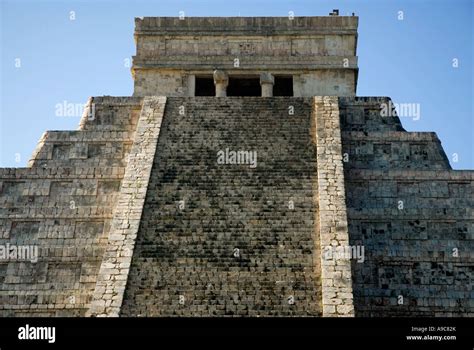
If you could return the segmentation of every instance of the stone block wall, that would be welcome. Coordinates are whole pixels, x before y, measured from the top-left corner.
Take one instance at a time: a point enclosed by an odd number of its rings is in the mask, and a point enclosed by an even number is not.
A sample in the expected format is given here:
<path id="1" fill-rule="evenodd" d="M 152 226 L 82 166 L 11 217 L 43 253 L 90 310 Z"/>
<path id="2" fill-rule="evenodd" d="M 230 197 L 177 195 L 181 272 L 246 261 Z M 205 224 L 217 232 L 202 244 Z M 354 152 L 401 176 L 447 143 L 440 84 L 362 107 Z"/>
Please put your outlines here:
<path id="1" fill-rule="evenodd" d="M 474 264 L 474 171 L 452 171 L 437 136 L 433 133 L 408 132 L 402 131 L 399 117 L 380 117 L 380 103 L 388 103 L 387 98 L 340 98 L 340 105 L 343 134 L 343 152 L 346 156 L 345 168 L 346 194 L 350 241 L 351 245 L 365 246 L 365 261 L 361 263 L 353 262 L 354 299 L 356 316 L 474 316 L 473 294 Z"/>
<path id="2" fill-rule="evenodd" d="M 306 98 L 274 97 L 184 98 L 134 97 L 92 97 L 77 131 L 48 131 L 41 138 L 27 168 L 0 169 L 0 248 L 37 246 L 38 260 L 0 258 L 0 316 L 351 316 L 474 316 L 472 286 L 474 267 L 474 171 L 453 171 L 435 133 L 405 132 L 398 117 L 381 117 L 380 106 L 391 101 L 385 97 L 324 97 Z M 363 261 L 352 260 L 326 261 L 322 249 L 347 245 L 364 247 Z M 257 152 L 237 165 L 228 157 L 220 163 L 218 151 Z"/>
<path id="3" fill-rule="evenodd" d="M 217 18 L 185 17 L 181 18 L 161 17 L 135 18 L 135 38 L 137 45 L 137 53 L 133 58 L 134 96 L 160 95 L 171 96 L 194 96 L 194 88 L 188 84 L 188 80 L 196 76 L 211 76 L 215 69 L 224 70 L 232 77 L 259 77 L 261 73 L 266 72 L 276 75 L 293 76 L 293 89 L 295 97 L 307 97 L 319 95 L 354 96 L 356 91 L 358 67 L 356 52 L 358 17 L 353 16 L 297 17 L 237 17 Z"/>
<path id="4" fill-rule="evenodd" d="M 49 131 L 43 135 L 27 168 L 0 168 L 0 246 L 9 248 L 36 247 L 38 261 L 9 259 L 0 259 L 0 316 L 82 316 L 89 308 L 108 237 L 112 215 L 120 188 L 141 105 L 141 98 L 121 98 L 99 97 L 91 99 L 77 131 Z"/>
<path id="5" fill-rule="evenodd" d="M 355 95 L 357 83 L 357 76 L 352 70 L 341 67 L 339 69 L 329 70 L 322 70 L 310 72 L 296 72 L 293 76 L 293 89 L 295 97 L 310 96 L 351 96 Z"/>

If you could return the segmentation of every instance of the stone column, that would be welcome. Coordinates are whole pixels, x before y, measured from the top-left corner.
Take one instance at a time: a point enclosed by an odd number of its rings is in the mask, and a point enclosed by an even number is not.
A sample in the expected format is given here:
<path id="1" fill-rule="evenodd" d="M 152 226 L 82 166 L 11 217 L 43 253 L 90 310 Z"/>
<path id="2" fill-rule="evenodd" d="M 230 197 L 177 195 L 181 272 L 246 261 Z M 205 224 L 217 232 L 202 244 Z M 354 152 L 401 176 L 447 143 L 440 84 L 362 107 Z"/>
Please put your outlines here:
<path id="1" fill-rule="evenodd" d="M 274 77 L 271 73 L 267 72 L 265 72 L 260 74 L 261 94 L 262 97 L 273 97 L 273 93 Z"/>
<path id="2" fill-rule="evenodd" d="M 187 76 L 187 96 L 192 97 L 196 96 L 195 95 L 195 75 L 191 74 Z"/>
<path id="3" fill-rule="evenodd" d="M 226 91 L 228 84 L 228 80 L 229 82 L 228 76 L 226 72 L 221 70 L 215 70 L 213 74 L 214 81 L 216 92 L 216 97 L 226 97 L 227 95 Z"/>

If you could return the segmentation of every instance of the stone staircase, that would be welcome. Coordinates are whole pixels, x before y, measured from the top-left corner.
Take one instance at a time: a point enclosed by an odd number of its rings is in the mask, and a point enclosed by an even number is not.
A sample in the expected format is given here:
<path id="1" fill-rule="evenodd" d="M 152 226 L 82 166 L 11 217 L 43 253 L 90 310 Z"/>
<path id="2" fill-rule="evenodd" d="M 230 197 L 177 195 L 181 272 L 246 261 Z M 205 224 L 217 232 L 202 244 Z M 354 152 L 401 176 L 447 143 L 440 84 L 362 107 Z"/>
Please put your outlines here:
<path id="1" fill-rule="evenodd" d="M 0 245 L 33 245 L 38 247 L 38 262 L 0 260 L 0 316 L 81 316 L 88 315 L 161 316 L 332 316 L 345 315 L 368 316 L 473 316 L 472 293 L 474 270 L 474 175 L 472 171 L 453 171 L 435 133 L 404 131 L 398 117 L 380 117 L 380 105 L 391 102 L 387 97 L 296 98 L 292 97 L 210 97 L 180 98 L 96 97 L 90 100 L 91 117 L 86 112 L 77 131 L 49 131 L 43 135 L 27 168 L 0 168 Z M 365 248 L 364 263 L 321 260 L 321 247 L 347 242 Z M 231 152 L 240 152 L 241 162 L 232 162 Z M 228 158 L 221 159 L 219 151 L 227 152 Z"/>
<path id="2" fill-rule="evenodd" d="M 321 315 L 321 289 L 316 215 L 317 211 L 317 192 L 316 149 L 311 137 L 312 128 L 311 113 L 312 100 L 308 98 L 197 97 L 193 98 L 168 98 L 128 281 L 121 314 L 125 316 L 141 316 L 286 315 Z M 249 164 L 218 164 L 218 151 L 256 151 L 256 168 Z"/>

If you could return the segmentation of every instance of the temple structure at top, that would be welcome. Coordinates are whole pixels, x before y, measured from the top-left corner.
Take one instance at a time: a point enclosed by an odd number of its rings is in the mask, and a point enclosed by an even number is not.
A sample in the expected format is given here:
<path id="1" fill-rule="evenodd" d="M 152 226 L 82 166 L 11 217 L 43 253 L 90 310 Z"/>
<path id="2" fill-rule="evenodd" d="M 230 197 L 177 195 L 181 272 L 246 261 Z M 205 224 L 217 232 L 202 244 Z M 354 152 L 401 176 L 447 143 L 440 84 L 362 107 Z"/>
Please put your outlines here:
<path id="1" fill-rule="evenodd" d="M 286 96 L 304 97 L 313 96 L 354 96 L 356 92 L 358 71 L 356 51 L 358 16 L 338 16 L 337 10 L 329 16 L 319 17 L 246 17 L 206 18 L 201 17 L 187 18 L 155 17 L 135 18 L 135 38 L 138 53 L 133 57 L 134 96 L 154 95 L 175 96 Z"/>

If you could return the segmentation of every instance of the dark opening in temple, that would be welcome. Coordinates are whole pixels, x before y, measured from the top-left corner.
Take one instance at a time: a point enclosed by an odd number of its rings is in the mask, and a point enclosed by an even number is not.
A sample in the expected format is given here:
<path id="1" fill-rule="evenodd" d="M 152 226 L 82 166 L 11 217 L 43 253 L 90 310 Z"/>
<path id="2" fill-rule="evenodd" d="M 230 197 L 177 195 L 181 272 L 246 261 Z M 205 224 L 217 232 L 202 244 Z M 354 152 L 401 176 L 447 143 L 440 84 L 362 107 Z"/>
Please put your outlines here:
<path id="1" fill-rule="evenodd" d="M 291 76 L 275 76 L 275 80 L 273 90 L 273 96 L 293 96 L 293 77 Z"/>
<path id="2" fill-rule="evenodd" d="M 212 77 L 196 77 L 195 82 L 195 96 L 215 96 L 215 89 L 214 82 Z"/>
<path id="3" fill-rule="evenodd" d="M 260 81 L 258 77 L 252 78 L 241 78 L 229 77 L 229 84 L 227 88 L 227 96 L 261 96 L 261 92 Z"/>

